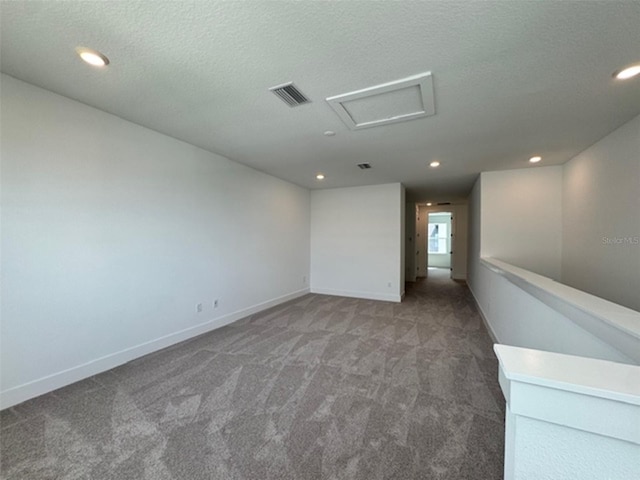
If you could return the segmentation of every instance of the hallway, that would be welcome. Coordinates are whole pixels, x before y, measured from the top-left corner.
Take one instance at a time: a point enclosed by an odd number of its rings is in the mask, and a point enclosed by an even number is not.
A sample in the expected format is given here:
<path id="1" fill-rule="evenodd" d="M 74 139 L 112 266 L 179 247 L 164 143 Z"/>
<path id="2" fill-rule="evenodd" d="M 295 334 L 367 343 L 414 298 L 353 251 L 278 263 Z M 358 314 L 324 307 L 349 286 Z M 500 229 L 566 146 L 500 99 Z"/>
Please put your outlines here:
<path id="1" fill-rule="evenodd" d="M 2 412 L 1 450 L 3 479 L 222 479 L 363 479 L 470 479 L 497 480 L 503 477 L 504 401 L 497 380 L 497 364 L 490 342 L 467 286 L 436 272 L 427 279 L 409 285 L 402 304 L 311 294 L 17 406 Z"/>

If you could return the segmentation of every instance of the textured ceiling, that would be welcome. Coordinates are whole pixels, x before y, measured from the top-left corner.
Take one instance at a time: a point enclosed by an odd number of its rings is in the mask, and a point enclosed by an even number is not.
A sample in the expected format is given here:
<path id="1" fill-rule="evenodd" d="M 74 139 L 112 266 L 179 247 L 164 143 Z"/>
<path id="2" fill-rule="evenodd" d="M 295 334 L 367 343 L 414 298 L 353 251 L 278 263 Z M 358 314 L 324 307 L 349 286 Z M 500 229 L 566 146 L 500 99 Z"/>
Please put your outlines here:
<path id="1" fill-rule="evenodd" d="M 442 200 L 465 196 L 479 171 L 530 167 L 526 160 L 535 153 L 545 157 L 540 166 L 563 163 L 640 112 L 640 77 L 623 83 L 612 80 L 611 72 L 640 59 L 640 2 L 603 1 L 395 2 L 319 2 L 313 1 L 181 2 L 152 0 L 146 1 L 1 2 L 1 71 L 311 189 L 403 181 L 415 200 Z M 351 132 L 323 99 L 427 71 L 434 73 L 436 116 Z M 268 88 L 292 80 L 313 102 L 293 109 L 285 105 Z M 77 58 L 73 48 L 80 45 L 95 48 L 110 57 L 111 65 L 102 71 L 88 67 Z M 362 172 L 355 164 L 366 161 L 374 167 Z M 428 162 L 436 159 L 442 162 L 440 169 L 429 169 Z M 317 171 L 327 175 L 323 183 L 315 181 Z M 324 130 L 335 130 L 335 137 L 324 137 Z"/>

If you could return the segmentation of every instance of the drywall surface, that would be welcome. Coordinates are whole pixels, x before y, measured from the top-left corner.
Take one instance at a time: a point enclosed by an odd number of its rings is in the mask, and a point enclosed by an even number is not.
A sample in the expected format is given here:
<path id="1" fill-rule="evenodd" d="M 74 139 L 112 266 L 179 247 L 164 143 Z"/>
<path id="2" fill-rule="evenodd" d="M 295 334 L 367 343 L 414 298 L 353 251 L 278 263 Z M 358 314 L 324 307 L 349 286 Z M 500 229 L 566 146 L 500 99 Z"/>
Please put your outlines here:
<path id="1" fill-rule="evenodd" d="M 491 268 L 481 261 L 481 245 L 482 233 L 485 227 L 481 220 L 483 216 L 485 180 L 484 173 L 476 182 L 469 198 L 469 243 L 468 284 L 475 298 L 483 318 L 494 341 L 503 344 L 628 363 L 635 363 L 614 345 L 606 342 L 582 328 L 571 319 L 513 283 L 502 274 Z"/>
<path id="2" fill-rule="evenodd" d="M 468 204 L 458 204 L 453 206 L 454 212 L 454 219 L 453 256 L 451 260 L 452 264 L 452 278 L 460 280 L 467 280 L 468 227 Z"/>
<path id="3" fill-rule="evenodd" d="M 404 185 L 401 188 L 401 221 L 400 240 L 401 250 L 400 257 L 401 261 L 400 270 L 400 278 L 401 294 L 403 297 L 405 293 L 406 271 L 406 240 L 407 236 L 406 223 L 406 191 Z"/>
<path id="4" fill-rule="evenodd" d="M 497 258 L 514 265 L 554 279 L 559 281 L 561 274 L 562 222 L 562 166 L 538 167 L 525 169 L 482 173 L 481 207 L 481 256 Z"/>
<path id="5" fill-rule="evenodd" d="M 608 342 L 586 330 L 555 306 L 563 301 L 553 295 L 548 302 L 543 301 L 511 281 L 503 274 L 481 262 L 476 277 L 478 283 L 474 283 L 471 288 L 492 337 L 496 342 L 508 345 L 632 364 L 638 363 L 625 354 L 615 342 Z"/>
<path id="6" fill-rule="evenodd" d="M 430 253 L 428 247 L 430 239 L 428 238 L 429 228 L 428 227 L 426 232 L 428 267 L 447 268 L 451 268 L 451 256 L 450 252 L 452 247 L 451 243 L 452 226 L 451 216 L 452 218 L 452 212 L 447 213 L 428 213 L 428 224 L 433 223 L 446 224 L 446 231 L 445 236 L 447 237 L 446 246 L 446 253 L 442 254 L 434 253 Z"/>
<path id="7" fill-rule="evenodd" d="M 481 225 L 481 200 L 482 178 L 480 175 L 476 181 L 470 193 L 468 200 L 468 227 L 467 260 L 467 282 L 475 297 L 478 304 L 483 304 L 483 299 L 479 297 L 485 290 L 484 285 L 481 281 L 480 257 Z"/>
<path id="8" fill-rule="evenodd" d="M 426 277 L 427 273 L 427 263 L 428 259 L 427 246 L 427 234 L 428 214 L 427 207 L 420 205 L 417 210 L 416 215 L 416 242 L 415 249 L 416 247 L 415 258 L 416 262 L 415 267 L 416 277 Z"/>
<path id="9" fill-rule="evenodd" d="M 507 403 L 505 437 L 505 463 L 504 478 L 512 480 L 605 479 L 625 480 L 636 478 L 640 468 L 640 367 L 567 355 L 560 355 L 534 350 L 495 345 L 494 349 L 499 359 L 499 382 Z"/>
<path id="10" fill-rule="evenodd" d="M 564 165 L 563 185 L 562 278 L 563 283 L 630 308 L 640 311 L 640 115 L 589 148 Z"/>
<path id="11" fill-rule="evenodd" d="M 402 263 L 401 258 L 403 200 L 401 183 L 373 186 L 319 190 L 311 191 L 311 292 L 394 301 L 399 302 L 404 285 L 401 276 Z"/>
<path id="12" fill-rule="evenodd" d="M 522 416 L 517 418 L 516 427 L 516 441 L 514 445 L 514 480 L 542 480 L 573 479 L 588 480 L 617 479 L 623 480 L 635 478 L 640 468 L 640 449 L 638 445 L 631 442 L 621 440 L 530 418 Z M 574 407 L 584 409 L 584 405 L 578 404 Z"/>
<path id="13" fill-rule="evenodd" d="M 1 104 L 2 210 L 2 400 L 4 406 L 61 386 L 188 337 L 216 327 L 263 308 L 308 292 L 309 270 L 310 200 L 309 191 L 87 106 L 3 75 Z M 196 313 L 196 304 L 201 303 L 203 312 Z"/>
<path id="14" fill-rule="evenodd" d="M 415 253 L 416 249 L 416 203 L 407 203 L 405 209 L 405 273 L 405 278 L 407 282 L 415 282 L 416 278 L 416 257 Z"/>

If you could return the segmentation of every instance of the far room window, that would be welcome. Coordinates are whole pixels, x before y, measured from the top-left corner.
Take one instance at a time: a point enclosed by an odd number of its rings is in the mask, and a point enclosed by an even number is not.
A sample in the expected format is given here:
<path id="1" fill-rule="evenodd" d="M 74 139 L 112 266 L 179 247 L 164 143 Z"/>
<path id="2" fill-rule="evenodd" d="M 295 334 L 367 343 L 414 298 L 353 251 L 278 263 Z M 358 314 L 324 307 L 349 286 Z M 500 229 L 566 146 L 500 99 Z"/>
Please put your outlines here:
<path id="1" fill-rule="evenodd" d="M 447 254 L 447 240 L 448 238 L 447 223 L 428 223 L 428 253 L 433 254 Z"/>

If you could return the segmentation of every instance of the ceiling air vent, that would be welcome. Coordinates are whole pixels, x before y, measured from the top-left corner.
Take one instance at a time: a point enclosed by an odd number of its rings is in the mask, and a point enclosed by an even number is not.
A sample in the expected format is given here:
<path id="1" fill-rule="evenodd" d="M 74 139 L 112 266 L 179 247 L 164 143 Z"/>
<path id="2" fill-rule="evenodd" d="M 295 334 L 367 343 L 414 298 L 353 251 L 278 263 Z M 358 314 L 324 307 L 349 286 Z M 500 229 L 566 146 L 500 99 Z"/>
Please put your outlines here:
<path id="1" fill-rule="evenodd" d="M 437 204 L 438 206 L 451 205 L 451 202 L 438 202 Z"/>
<path id="2" fill-rule="evenodd" d="M 361 169 L 365 170 L 366 169 L 370 169 L 372 168 L 370 164 L 368 163 L 361 163 L 356 165 Z"/>
<path id="3" fill-rule="evenodd" d="M 308 103 L 311 101 L 301 92 L 297 88 L 292 82 L 280 85 L 269 88 L 270 92 L 271 91 L 287 104 L 291 107 L 294 107 Z"/>

